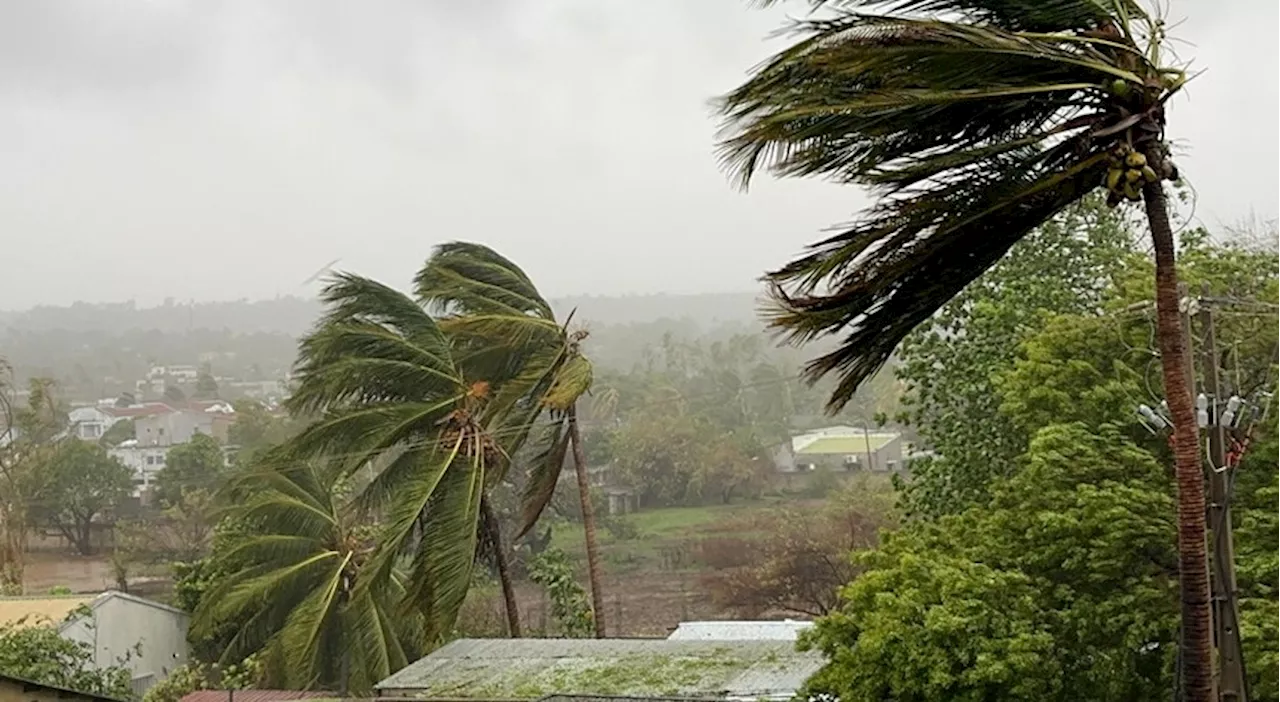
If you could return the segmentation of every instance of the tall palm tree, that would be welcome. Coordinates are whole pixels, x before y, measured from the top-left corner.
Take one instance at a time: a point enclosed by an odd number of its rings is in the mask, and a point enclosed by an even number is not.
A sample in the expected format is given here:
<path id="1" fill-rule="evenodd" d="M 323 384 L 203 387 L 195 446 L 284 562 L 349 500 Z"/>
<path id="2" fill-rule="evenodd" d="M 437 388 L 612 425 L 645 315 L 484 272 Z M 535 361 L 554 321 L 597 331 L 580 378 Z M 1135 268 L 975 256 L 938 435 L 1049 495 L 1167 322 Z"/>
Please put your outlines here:
<path id="1" fill-rule="evenodd" d="M 323 460 L 348 477 L 374 464 L 382 468 L 358 496 L 357 505 L 386 514 L 377 551 L 370 560 L 362 587 L 376 587 L 390 579 L 398 559 L 409 558 L 404 590 L 408 602 L 423 615 L 428 644 L 449 633 L 469 587 L 485 490 L 502 477 L 505 461 L 488 428 L 495 422 L 489 382 L 471 375 L 453 356 L 453 349 L 434 319 L 411 297 L 375 281 L 349 274 L 338 274 L 321 295 L 328 309 L 316 328 L 301 341 L 296 387 L 286 405 L 294 415 L 318 418 L 282 446 L 290 461 Z"/>
<path id="2" fill-rule="evenodd" d="M 809 253 L 769 275 L 777 303 L 771 324 L 798 342 L 839 333 L 841 344 L 806 367 L 811 380 L 833 372 L 840 380 L 828 407 L 839 410 L 862 382 L 884 363 L 904 336 L 1003 256 L 1015 242 L 1056 213 L 1098 187 L 1108 188 L 1112 205 L 1126 199 L 1144 202 L 1155 250 L 1159 336 L 1166 396 L 1173 417 L 1176 451 L 1183 642 L 1183 683 L 1189 700 L 1206 700 L 1211 686 L 1209 599 L 1204 542 L 1203 479 L 1184 343 L 1180 332 L 1173 238 L 1162 180 L 1177 178 L 1165 141 L 1165 103 L 1187 80 L 1183 69 L 1164 65 L 1165 26 L 1130 0 L 813 0 L 826 9 L 794 26 L 801 38 L 760 67 L 719 105 L 726 120 L 722 157 L 744 186 L 763 167 L 783 176 L 818 176 L 869 187 L 882 199 L 845 230 L 815 244 Z"/>
<path id="3" fill-rule="evenodd" d="M 417 653 L 417 619 L 398 615 L 394 608 L 404 589 L 398 575 L 374 587 L 358 587 L 364 567 L 373 550 L 373 531 L 360 526 L 355 513 L 344 503 L 336 474 L 305 466 L 277 470 L 256 468 L 232 484 L 240 500 L 225 516 L 249 526 L 232 546 L 215 554 L 214 568 L 224 567 L 231 573 L 206 594 L 194 614 L 192 626 L 194 636 L 213 636 L 227 621 L 240 623 L 223 654 L 221 663 L 237 663 L 252 654 L 270 652 L 282 662 L 282 674 L 291 686 L 367 694 L 372 685 L 409 663 Z"/>
<path id="4" fill-rule="evenodd" d="M 580 351 L 585 331 L 568 331 L 569 318 L 563 324 L 522 269 L 487 246 L 464 242 L 451 242 L 438 247 L 415 279 L 418 298 L 442 316 L 438 325 L 454 336 L 472 342 L 460 353 L 464 363 L 485 369 L 497 380 L 493 412 L 505 419 L 503 443 L 507 454 L 514 454 L 536 430 L 539 449 L 523 497 L 523 520 L 520 536 L 531 528 L 550 501 L 567 454 L 572 454 L 582 511 L 596 636 L 604 637 L 606 629 L 596 531 L 577 409 L 578 400 L 592 384 L 592 364 Z M 549 415 L 551 422 L 539 421 Z"/>

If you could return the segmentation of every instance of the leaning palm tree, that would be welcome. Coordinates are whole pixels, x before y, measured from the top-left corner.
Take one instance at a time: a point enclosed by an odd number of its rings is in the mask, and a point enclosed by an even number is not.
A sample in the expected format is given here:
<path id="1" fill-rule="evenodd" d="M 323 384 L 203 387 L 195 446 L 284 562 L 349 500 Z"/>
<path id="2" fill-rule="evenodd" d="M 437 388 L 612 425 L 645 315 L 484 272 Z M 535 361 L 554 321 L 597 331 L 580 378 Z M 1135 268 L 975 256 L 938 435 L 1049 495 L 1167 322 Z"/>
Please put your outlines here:
<path id="1" fill-rule="evenodd" d="M 375 587 L 358 587 L 366 562 L 373 550 L 373 532 L 359 523 L 354 512 L 346 507 L 336 474 L 307 465 L 274 469 L 257 467 L 231 484 L 241 500 L 224 515 L 245 525 L 242 536 L 214 556 L 213 568 L 225 568 L 230 574 L 203 597 L 193 617 L 192 630 L 196 637 L 214 636 L 226 622 L 237 622 L 237 630 L 222 653 L 221 663 L 236 663 L 253 654 L 268 653 L 283 663 L 281 673 L 291 686 L 367 694 L 375 683 L 410 662 L 417 652 L 416 618 L 397 616 L 394 607 L 403 588 L 398 575 Z"/>
<path id="2" fill-rule="evenodd" d="M 377 552 L 371 557 L 363 587 L 377 588 L 391 578 L 398 560 L 408 558 L 405 586 L 406 602 L 422 615 L 428 645 L 450 632 L 469 587 L 486 488 L 501 479 L 506 462 L 488 428 L 494 423 L 489 383 L 468 374 L 455 358 L 449 341 L 431 316 L 413 299 L 380 283 L 350 274 L 339 274 L 321 295 L 328 309 L 316 328 L 301 341 L 295 390 L 286 404 L 292 414 L 317 418 L 280 449 L 289 461 L 323 460 L 342 476 L 351 476 L 375 466 L 381 467 L 355 501 L 363 510 L 385 516 Z"/>
<path id="3" fill-rule="evenodd" d="M 572 454 L 581 506 L 596 636 L 604 637 L 606 629 L 596 531 L 576 403 L 592 384 L 592 364 L 580 351 L 585 331 L 568 331 L 569 320 L 557 321 L 553 310 L 521 268 L 484 245 L 454 241 L 438 247 L 415 279 L 418 298 L 442 316 L 438 324 L 461 342 L 460 362 L 486 370 L 495 380 L 494 413 L 504 419 L 503 442 L 506 454 L 513 455 L 535 431 L 539 448 L 523 496 L 523 521 L 519 534 L 527 533 L 550 502 L 567 454 Z"/>
<path id="4" fill-rule="evenodd" d="M 760 67 L 719 105 L 726 120 L 722 157 L 744 186 L 763 167 L 783 176 L 818 176 L 871 188 L 881 199 L 850 227 L 814 245 L 809 253 L 768 276 L 777 304 L 770 322 L 795 342 L 838 333 L 841 344 L 806 367 L 811 380 L 833 372 L 840 380 L 828 407 L 838 410 L 885 361 L 903 337 L 992 265 L 1033 228 L 1098 187 L 1107 188 L 1110 203 L 1143 201 L 1155 248 L 1158 326 L 1165 387 L 1176 439 L 1184 685 L 1190 700 L 1206 700 L 1211 683 L 1209 600 L 1205 553 L 1203 478 L 1179 315 L 1173 239 L 1163 181 L 1177 179 L 1165 140 L 1165 104 L 1187 79 L 1183 69 L 1164 65 L 1164 23 L 1129 0 L 813 0 L 827 9 L 795 25 L 801 39 Z"/>

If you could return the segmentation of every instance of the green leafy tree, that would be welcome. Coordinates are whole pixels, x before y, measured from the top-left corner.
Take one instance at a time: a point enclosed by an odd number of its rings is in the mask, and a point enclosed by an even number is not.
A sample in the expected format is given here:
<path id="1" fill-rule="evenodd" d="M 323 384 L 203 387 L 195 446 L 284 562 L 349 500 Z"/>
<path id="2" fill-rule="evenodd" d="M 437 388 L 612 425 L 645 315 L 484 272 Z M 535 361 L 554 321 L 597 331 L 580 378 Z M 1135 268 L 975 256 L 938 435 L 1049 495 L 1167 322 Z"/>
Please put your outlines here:
<path id="1" fill-rule="evenodd" d="M 728 123 L 723 156 L 745 185 L 763 167 L 785 176 L 822 176 L 871 188 L 878 202 L 862 219 L 770 276 L 778 304 L 771 323 L 797 342 L 839 333 L 841 345 L 810 363 L 809 376 L 839 375 L 831 406 L 838 409 L 888 359 L 903 338 L 1004 256 L 1012 245 L 1064 208 L 1102 186 L 1110 202 L 1143 199 L 1155 250 L 1157 326 L 1166 394 L 1175 429 L 1184 639 L 1184 691 L 1191 702 L 1208 702 L 1212 686 L 1209 588 L 1204 539 L 1204 489 L 1195 415 L 1180 324 L 1174 238 L 1162 179 L 1177 179 L 1164 138 L 1166 101 L 1186 82 L 1186 72 L 1165 63 L 1166 24 L 1132 0 L 1076 0 L 1052 3 L 998 0 L 943 0 L 939 2 L 861 2 L 825 3 L 831 12 L 796 23 L 801 39 L 765 64 L 721 102 Z"/>
<path id="2" fill-rule="evenodd" d="M 66 425 L 66 414 L 54 396 L 55 383 L 48 378 L 30 379 L 26 406 L 16 403 L 13 395 L 14 381 L 12 369 L 4 359 L 0 359 L 0 594 L 21 595 L 23 589 L 27 532 L 31 527 L 32 511 L 47 479 L 46 467 L 54 448 L 54 440 Z"/>
<path id="3" fill-rule="evenodd" d="M 1113 430 L 1095 434 L 1080 424 L 1046 426 L 1034 438 L 1018 473 L 996 486 L 989 504 L 931 521 L 917 521 L 887 538 L 884 547 L 859 555 L 856 562 L 865 571 L 843 590 L 840 610 L 819 621 L 809 644 L 827 654 L 830 662 L 810 682 L 810 692 L 836 695 L 845 700 L 999 699 L 1004 700 L 1164 700 L 1171 689 L 1177 622 L 1177 559 L 1171 495 L 1165 474 L 1153 457 Z"/>
<path id="4" fill-rule="evenodd" d="M 219 388 L 212 372 L 211 368 L 207 363 L 201 366 L 197 378 L 194 393 L 194 398 L 201 400 L 209 400 L 216 399 L 219 395 Z"/>
<path id="5" fill-rule="evenodd" d="M 603 637 L 606 631 L 601 564 L 596 543 L 596 528 L 577 404 L 593 383 L 593 367 L 580 348 L 588 333 L 584 330 L 569 331 L 567 319 L 562 323 L 522 269 L 486 246 L 465 242 L 452 242 L 438 247 L 415 279 L 417 297 L 441 315 L 440 327 L 452 335 L 467 366 L 477 368 L 496 385 L 494 405 L 503 422 L 502 439 L 507 455 L 515 455 L 545 414 L 551 416 L 551 425 L 537 433 L 538 452 L 525 487 L 521 536 L 531 529 L 554 495 L 566 455 L 571 455 L 577 480 L 585 540 L 596 636 Z M 504 577 L 509 616 L 514 609 L 514 598 Z M 518 624 L 514 616 L 510 624 L 514 632 Z"/>
<path id="6" fill-rule="evenodd" d="M 99 443 L 105 447 L 114 447 L 127 440 L 136 439 L 136 434 L 135 425 L 133 419 L 123 419 L 112 424 L 103 434 L 99 439 Z"/>
<path id="7" fill-rule="evenodd" d="M 193 636 L 217 635 L 228 621 L 237 629 L 218 659 L 221 665 L 235 664 L 252 655 L 275 656 L 282 666 L 277 672 L 290 686 L 302 689 L 336 689 L 342 692 L 367 693 L 374 684 L 411 661 L 420 635 L 415 618 L 398 615 L 393 607 L 405 594 L 398 575 L 372 581 L 361 578 L 374 550 L 374 529 L 360 526 L 357 513 L 345 508 L 335 475 L 307 467 L 255 472 L 240 479 L 246 500 L 227 514 L 247 527 L 224 551 L 215 554 L 211 570 L 227 572 L 199 597 L 192 622 Z"/>
<path id="8" fill-rule="evenodd" d="M 196 663 L 189 663 L 179 667 L 170 673 L 168 677 L 149 688 L 142 698 L 142 702 L 178 702 L 187 695 L 195 691 L 215 689 L 224 691 L 250 689 L 262 674 L 260 661 L 254 657 L 239 664 L 224 666 Z"/>
<path id="9" fill-rule="evenodd" d="M 909 421 L 938 458 L 913 463 L 911 481 L 905 486 L 904 501 L 910 513 L 927 516 L 958 512 L 985 500 L 990 482 L 1013 471 L 1016 458 L 1026 447 L 1030 433 L 1000 409 L 1004 396 L 994 382 L 1019 354 L 1019 344 L 1041 328 L 1049 314 L 1094 313 L 1101 311 L 1132 253 L 1129 232 L 1119 215 L 1105 208 L 1099 198 L 1092 197 L 1032 231 L 1002 259 L 908 335 L 900 348 L 896 373 L 905 383 L 904 408 Z"/>
<path id="10" fill-rule="evenodd" d="M 406 603 L 423 615 L 426 640 L 434 642 L 451 630 L 470 584 L 485 487 L 502 478 L 506 457 L 488 430 L 501 423 L 488 377 L 458 363 L 450 342 L 432 317 L 413 299 L 380 283 L 350 274 L 339 274 L 321 293 L 327 312 L 314 330 L 301 340 L 295 389 L 286 404 L 292 415 L 316 418 L 279 449 L 286 462 L 316 460 L 345 477 L 373 469 L 377 472 L 358 497 L 362 509 L 377 510 L 383 518 L 378 549 L 363 572 L 368 587 L 386 586 L 401 558 L 409 559 L 404 592 Z"/>
<path id="11" fill-rule="evenodd" d="M 202 434 L 195 434 L 188 443 L 176 445 L 167 452 L 164 466 L 156 475 L 155 497 L 165 506 L 173 506 L 182 503 L 184 491 L 201 490 L 212 493 L 220 489 L 227 476 L 226 459 L 221 447 L 213 437 Z"/>
<path id="12" fill-rule="evenodd" d="M 92 555 L 94 526 L 126 497 L 132 491 L 132 470 L 108 454 L 99 444 L 69 438 L 57 444 L 48 461 L 44 487 L 38 495 L 36 513 L 41 520 L 58 530 L 81 555 Z"/>
<path id="13" fill-rule="evenodd" d="M 93 647 L 88 644 L 64 638 L 58 632 L 53 622 L 23 620 L 0 624 L 0 673 L 74 691 L 124 700 L 132 697 L 130 670 L 121 664 L 99 668 L 96 663 Z"/>
<path id="14" fill-rule="evenodd" d="M 554 548 L 548 548 L 538 555 L 529 563 L 528 572 L 530 580 L 544 588 L 551 604 L 551 613 L 558 624 L 561 635 L 570 638 L 579 638 L 591 636 L 594 630 L 592 610 L 585 591 L 575 578 L 573 566 L 564 552 Z"/>
<path id="15" fill-rule="evenodd" d="M 168 384 L 165 388 L 162 394 L 162 399 L 167 402 L 176 406 L 180 406 L 186 403 L 187 399 L 186 394 L 176 385 Z"/>

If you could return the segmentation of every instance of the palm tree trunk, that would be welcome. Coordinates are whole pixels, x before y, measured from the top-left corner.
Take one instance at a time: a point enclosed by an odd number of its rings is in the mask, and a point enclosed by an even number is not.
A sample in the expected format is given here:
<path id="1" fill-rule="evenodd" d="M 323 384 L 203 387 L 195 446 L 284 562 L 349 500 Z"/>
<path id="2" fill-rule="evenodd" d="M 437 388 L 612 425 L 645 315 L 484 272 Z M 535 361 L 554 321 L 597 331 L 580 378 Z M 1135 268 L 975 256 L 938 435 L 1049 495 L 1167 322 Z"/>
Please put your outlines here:
<path id="1" fill-rule="evenodd" d="M 580 497 L 586 552 L 588 563 L 588 575 L 591 592 L 595 632 L 596 638 L 604 638 L 606 634 L 604 599 L 600 583 L 602 577 L 596 543 L 596 528 L 591 498 L 585 455 L 582 446 L 575 405 L 568 409 L 568 422 L 576 477 Z"/>
<path id="2" fill-rule="evenodd" d="M 503 547 L 499 525 L 490 505 L 486 494 L 481 501 L 481 514 L 486 535 L 492 548 L 502 590 L 504 605 L 508 628 L 508 633 L 511 638 L 518 638 L 522 636 L 517 602 L 509 570 L 506 554 Z"/>
<path id="3" fill-rule="evenodd" d="M 1162 183 L 1144 185 L 1143 194 L 1155 251 L 1157 326 L 1166 400 L 1171 414 L 1178 495 L 1178 545 L 1181 605 L 1181 685 L 1186 702 L 1211 702 L 1213 682 L 1210 599 L 1206 554 L 1204 477 L 1200 454 L 1199 431 L 1189 383 L 1189 351 L 1184 340 L 1180 316 L 1173 236 Z"/>

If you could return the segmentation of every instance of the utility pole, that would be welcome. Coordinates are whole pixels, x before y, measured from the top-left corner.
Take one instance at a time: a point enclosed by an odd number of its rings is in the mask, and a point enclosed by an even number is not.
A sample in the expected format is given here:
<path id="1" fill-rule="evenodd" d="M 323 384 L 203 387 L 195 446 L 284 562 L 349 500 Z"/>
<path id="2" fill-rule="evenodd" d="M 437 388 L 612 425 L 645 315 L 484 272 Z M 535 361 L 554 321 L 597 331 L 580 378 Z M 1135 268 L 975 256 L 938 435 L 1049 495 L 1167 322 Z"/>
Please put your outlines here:
<path id="1" fill-rule="evenodd" d="M 1206 427 L 1210 460 L 1208 522 L 1211 533 L 1211 594 L 1214 641 L 1217 650 L 1218 698 L 1221 702 L 1247 702 L 1239 632 L 1239 618 L 1230 504 L 1234 465 L 1228 465 L 1226 441 L 1228 428 L 1220 421 L 1227 402 L 1219 387 L 1219 366 L 1212 309 L 1208 299 L 1207 285 L 1197 315 L 1203 336 L 1202 349 L 1203 386 L 1209 409 L 1209 420 Z"/>

